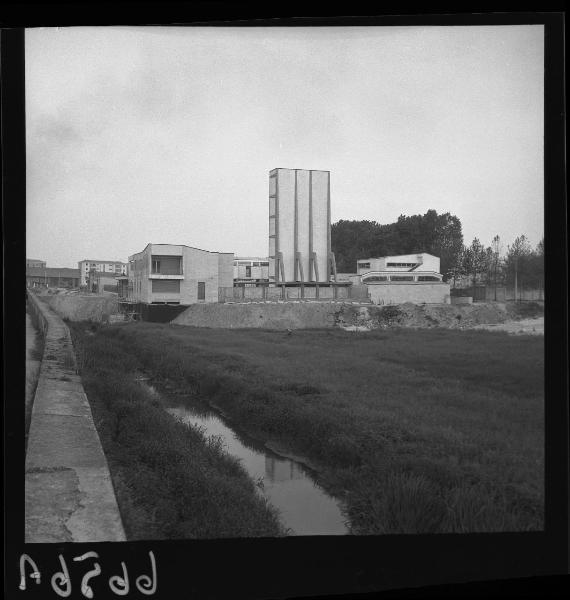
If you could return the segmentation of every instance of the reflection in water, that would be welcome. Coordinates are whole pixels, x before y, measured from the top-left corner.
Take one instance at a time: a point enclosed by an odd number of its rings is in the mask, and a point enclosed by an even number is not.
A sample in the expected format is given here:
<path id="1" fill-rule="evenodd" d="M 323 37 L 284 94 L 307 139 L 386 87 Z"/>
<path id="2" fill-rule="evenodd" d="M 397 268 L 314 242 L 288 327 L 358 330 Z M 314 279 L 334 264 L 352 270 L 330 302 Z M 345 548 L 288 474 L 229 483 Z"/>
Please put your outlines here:
<path id="1" fill-rule="evenodd" d="M 240 459 L 241 463 L 253 480 L 262 483 L 260 491 L 280 513 L 281 521 L 290 531 L 291 535 L 339 535 L 349 533 L 338 503 L 319 487 L 300 463 L 283 458 L 230 429 L 217 415 L 201 407 L 176 406 L 168 409 L 171 414 L 186 423 L 200 427 L 206 436 L 216 436 L 221 437 L 229 454 Z"/>
<path id="2" fill-rule="evenodd" d="M 271 456 L 267 455 L 265 457 L 265 477 L 272 483 L 280 482 L 297 479 L 302 479 L 305 475 L 298 464 L 290 460 L 278 460 Z"/>

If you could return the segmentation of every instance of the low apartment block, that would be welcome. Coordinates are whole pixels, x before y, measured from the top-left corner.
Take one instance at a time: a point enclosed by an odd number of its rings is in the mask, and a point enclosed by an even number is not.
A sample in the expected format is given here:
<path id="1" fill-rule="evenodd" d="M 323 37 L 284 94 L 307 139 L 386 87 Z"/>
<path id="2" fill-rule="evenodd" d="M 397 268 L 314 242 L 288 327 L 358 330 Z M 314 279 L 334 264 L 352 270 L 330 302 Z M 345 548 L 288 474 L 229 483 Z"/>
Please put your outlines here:
<path id="1" fill-rule="evenodd" d="M 41 260 L 39 259 L 35 259 L 27 258 L 26 261 L 26 267 L 33 268 L 46 268 L 46 261 Z"/>
<path id="2" fill-rule="evenodd" d="M 233 262 L 233 275 L 234 285 L 239 286 L 257 286 L 269 283 L 269 259 L 256 257 L 236 257 Z"/>
<path id="3" fill-rule="evenodd" d="M 114 275 L 116 277 L 127 274 L 127 263 L 116 261 L 106 261 L 85 259 L 77 263 L 81 276 L 81 285 L 88 285 L 89 274 L 92 270 L 97 273 L 105 273 Z"/>
<path id="4" fill-rule="evenodd" d="M 212 252 L 183 245 L 159 244 L 148 244 L 144 250 L 129 257 L 127 273 L 126 301 L 138 304 L 158 304 L 187 305 L 198 303 L 218 302 L 218 287 L 233 287 L 233 267 L 234 257 L 233 253 Z"/>

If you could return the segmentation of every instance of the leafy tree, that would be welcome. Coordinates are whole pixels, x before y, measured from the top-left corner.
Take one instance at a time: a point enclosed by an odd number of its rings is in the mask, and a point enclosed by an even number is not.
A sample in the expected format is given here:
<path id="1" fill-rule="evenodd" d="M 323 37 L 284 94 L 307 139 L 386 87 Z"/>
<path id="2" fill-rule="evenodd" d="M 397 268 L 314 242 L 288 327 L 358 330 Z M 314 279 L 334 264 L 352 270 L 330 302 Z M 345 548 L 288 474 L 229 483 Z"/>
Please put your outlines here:
<path id="1" fill-rule="evenodd" d="M 524 281 L 529 279 L 528 275 L 532 272 L 532 249 L 530 244 L 525 235 L 521 235 L 514 240 L 513 244 L 508 247 L 505 263 L 506 276 L 507 284 L 514 285 L 518 289 Z"/>
<path id="2" fill-rule="evenodd" d="M 430 253 L 440 257 L 441 269 L 441 273 L 447 273 L 451 265 L 457 262 L 457 257 L 462 253 L 463 245 L 463 240 L 462 227 L 459 218 L 449 213 L 438 215 L 433 240 L 430 246 Z"/>
<path id="3" fill-rule="evenodd" d="M 539 289 L 544 287 L 544 239 L 541 239 L 531 256 L 529 273 L 528 274 L 530 284 L 539 288 Z"/>
<path id="4" fill-rule="evenodd" d="M 490 249 L 491 250 L 489 260 L 489 268 L 487 280 L 487 284 L 493 286 L 494 290 L 494 299 L 497 300 L 497 287 L 502 281 L 503 272 L 501 256 L 502 247 L 501 240 L 499 235 L 495 235 L 492 241 L 492 245 Z"/>
<path id="5" fill-rule="evenodd" d="M 475 286 L 478 276 L 488 272 L 489 261 L 492 259 L 492 252 L 491 248 L 485 248 L 481 243 L 478 238 L 474 238 L 474 239 L 469 247 L 465 247 L 463 253 L 463 271 L 466 275 L 470 275 L 472 280 L 472 285 Z"/>
<path id="6" fill-rule="evenodd" d="M 381 256 L 426 252 L 440 257 L 441 271 L 445 277 L 456 263 L 463 246 L 461 223 L 457 217 L 448 213 L 438 215 L 435 210 L 428 210 L 425 215 L 414 215 L 410 216 L 400 215 L 396 223 L 382 225 L 372 221 L 341 221 L 331 226 L 331 242 L 339 271 L 354 271 L 358 259 Z"/>
<path id="7" fill-rule="evenodd" d="M 540 241 L 534 250 L 525 235 L 521 235 L 509 246 L 505 262 L 506 284 L 515 286 L 517 290 L 517 297 L 524 288 L 529 288 L 539 289 L 543 288 L 544 282 L 544 239 Z"/>
<path id="8" fill-rule="evenodd" d="M 448 269 L 444 274 L 444 280 L 451 282 L 451 286 L 455 289 L 457 280 L 466 275 L 465 271 L 464 266 L 466 262 L 465 257 L 465 249 L 466 248 L 462 247 L 460 252 L 456 254 L 453 262 Z"/>

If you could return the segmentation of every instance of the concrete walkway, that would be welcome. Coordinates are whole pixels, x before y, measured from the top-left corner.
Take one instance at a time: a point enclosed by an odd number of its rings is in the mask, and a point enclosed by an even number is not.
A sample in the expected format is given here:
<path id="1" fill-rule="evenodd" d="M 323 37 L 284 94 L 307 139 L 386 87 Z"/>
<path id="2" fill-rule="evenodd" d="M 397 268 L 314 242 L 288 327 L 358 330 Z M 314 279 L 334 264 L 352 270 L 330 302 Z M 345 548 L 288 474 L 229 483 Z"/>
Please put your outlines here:
<path id="1" fill-rule="evenodd" d="M 93 420 L 89 404 L 80 379 L 76 372 L 75 358 L 69 330 L 61 318 L 35 296 L 30 293 L 30 310 L 34 312 L 44 332 L 44 351 L 37 388 L 35 394 L 27 448 L 25 486 L 25 543 L 121 541 L 126 539 L 109 473 L 108 467 Z"/>

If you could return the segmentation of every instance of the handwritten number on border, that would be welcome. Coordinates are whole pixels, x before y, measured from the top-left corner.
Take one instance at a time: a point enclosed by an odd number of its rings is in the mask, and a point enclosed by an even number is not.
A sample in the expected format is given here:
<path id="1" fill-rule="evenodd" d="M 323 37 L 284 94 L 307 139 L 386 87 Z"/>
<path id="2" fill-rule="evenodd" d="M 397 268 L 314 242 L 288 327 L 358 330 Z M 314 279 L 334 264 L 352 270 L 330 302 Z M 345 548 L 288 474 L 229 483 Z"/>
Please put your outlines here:
<path id="1" fill-rule="evenodd" d="M 55 572 L 51 578 L 51 587 L 60 597 L 69 597 L 72 590 L 72 583 L 66 563 L 63 557 L 60 553 L 58 557 L 61 565 L 61 571 Z M 149 550 L 149 557 L 151 565 L 151 575 L 141 575 L 135 579 L 136 589 L 144 595 L 153 595 L 157 588 L 157 571 L 155 558 L 153 552 Z M 28 554 L 22 554 L 19 561 L 20 577 L 19 589 L 23 591 L 27 590 L 26 564 L 31 571 L 28 575 L 38 586 L 41 582 L 41 573 L 35 561 Z M 108 581 L 111 591 L 120 596 L 128 595 L 130 589 L 128 572 L 126 562 L 121 562 L 122 576 L 118 575 L 111 576 Z M 102 572 L 99 562 L 94 562 L 94 568 L 84 574 L 81 581 L 81 591 L 84 596 L 91 600 L 95 595 L 93 590 L 89 583 L 92 578 L 99 576 Z M 73 558 L 77 563 L 89 558 L 98 560 L 99 556 L 96 552 L 91 551 Z"/>

